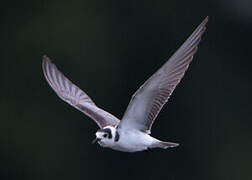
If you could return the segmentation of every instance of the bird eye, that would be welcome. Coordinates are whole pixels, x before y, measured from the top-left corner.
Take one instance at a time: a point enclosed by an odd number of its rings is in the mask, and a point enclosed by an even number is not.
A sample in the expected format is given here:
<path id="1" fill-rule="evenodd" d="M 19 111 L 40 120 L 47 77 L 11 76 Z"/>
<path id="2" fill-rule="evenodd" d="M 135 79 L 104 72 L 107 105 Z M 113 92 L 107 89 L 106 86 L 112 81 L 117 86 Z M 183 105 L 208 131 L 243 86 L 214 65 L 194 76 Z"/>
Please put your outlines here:
<path id="1" fill-rule="evenodd" d="M 107 136 L 107 134 L 104 134 L 103 137 L 106 138 Z"/>

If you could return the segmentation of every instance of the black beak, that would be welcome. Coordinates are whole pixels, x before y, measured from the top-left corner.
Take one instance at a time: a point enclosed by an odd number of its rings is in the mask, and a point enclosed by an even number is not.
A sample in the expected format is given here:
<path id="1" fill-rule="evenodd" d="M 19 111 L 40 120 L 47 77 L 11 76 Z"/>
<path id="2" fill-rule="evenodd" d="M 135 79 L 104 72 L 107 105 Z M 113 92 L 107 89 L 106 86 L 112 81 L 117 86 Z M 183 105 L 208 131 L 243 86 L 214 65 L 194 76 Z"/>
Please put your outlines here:
<path id="1" fill-rule="evenodd" d="M 97 143 L 95 142 L 102 140 L 99 138 L 95 138 L 92 142 L 92 144 Z"/>

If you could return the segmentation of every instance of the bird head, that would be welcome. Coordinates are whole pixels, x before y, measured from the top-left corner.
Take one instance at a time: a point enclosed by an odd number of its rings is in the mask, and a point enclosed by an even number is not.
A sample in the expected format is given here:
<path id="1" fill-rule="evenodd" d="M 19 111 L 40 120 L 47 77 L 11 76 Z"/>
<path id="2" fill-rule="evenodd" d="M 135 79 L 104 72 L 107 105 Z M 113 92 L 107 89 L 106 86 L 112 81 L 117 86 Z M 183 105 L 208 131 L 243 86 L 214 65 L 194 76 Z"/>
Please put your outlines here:
<path id="1" fill-rule="evenodd" d="M 107 126 L 102 129 L 100 129 L 95 133 L 96 137 L 93 141 L 92 143 L 98 142 L 101 146 L 107 147 L 113 145 L 115 141 L 116 129 L 113 127 L 111 126 Z"/>

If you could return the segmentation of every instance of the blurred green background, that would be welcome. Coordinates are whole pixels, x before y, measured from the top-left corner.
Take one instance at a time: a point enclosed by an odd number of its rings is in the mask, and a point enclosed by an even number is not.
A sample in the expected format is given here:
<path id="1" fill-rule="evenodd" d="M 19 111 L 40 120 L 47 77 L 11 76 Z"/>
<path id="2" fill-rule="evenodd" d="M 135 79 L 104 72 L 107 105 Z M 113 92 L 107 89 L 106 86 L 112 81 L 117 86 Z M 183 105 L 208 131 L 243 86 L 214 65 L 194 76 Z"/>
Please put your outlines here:
<path id="1" fill-rule="evenodd" d="M 251 48 L 252 36 L 252 3 L 248 0 L 210 0 L 206 1 L 196 0 L 144 0 L 135 1 L 101 0 L 56 0 L 52 1 L 46 0 L 1 2 L 1 22 L 0 37 L 1 41 L 0 58 L 0 180 L 41 180 L 120 179 L 127 179 L 208 180 L 225 180 L 251 179 L 252 155 L 252 129 L 251 110 L 252 74 L 251 70 L 252 60 Z M 41 67 L 42 56 L 47 54 L 64 74 L 86 92 L 99 106 L 121 118 L 131 96 L 144 81 L 161 66 L 186 39 L 196 27 L 208 15 L 210 19 L 196 55 L 187 73 L 158 117 L 152 129 L 152 135 L 163 140 L 179 142 L 180 147 L 166 150 L 155 149 L 150 153 L 145 152 L 135 153 L 123 153 L 103 148 L 90 144 L 98 127 L 93 121 L 58 98 L 44 79 Z"/>

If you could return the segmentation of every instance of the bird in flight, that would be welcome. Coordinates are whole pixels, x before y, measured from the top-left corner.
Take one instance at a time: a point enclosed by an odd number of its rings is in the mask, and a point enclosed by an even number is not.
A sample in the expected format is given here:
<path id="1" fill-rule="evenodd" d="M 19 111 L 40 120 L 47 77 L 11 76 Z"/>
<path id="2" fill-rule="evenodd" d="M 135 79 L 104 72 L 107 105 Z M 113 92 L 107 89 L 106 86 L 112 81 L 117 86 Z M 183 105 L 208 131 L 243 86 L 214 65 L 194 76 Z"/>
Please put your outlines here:
<path id="1" fill-rule="evenodd" d="M 178 146 L 178 143 L 168 142 L 162 141 L 150 136 L 151 132 L 151 128 L 153 123 L 163 106 L 168 100 L 174 90 L 184 75 L 197 50 L 197 47 L 206 28 L 208 17 L 206 17 L 203 21 L 193 32 L 177 51 L 173 54 L 165 64 L 156 72 L 134 93 L 124 114 L 121 120 L 97 106 L 87 94 L 74 84 L 59 71 L 55 64 L 53 64 L 49 58 L 44 55 L 42 65 L 44 75 L 48 83 L 60 98 L 85 114 L 95 121 L 100 128 L 96 133 L 96 139 L 92 142 L 98 142 L 103 147 L 111 148 L 115 150 L 126 152 L 134 152 L 146 150 L 153 148 L 161 148 L 165 149 Z"/>

